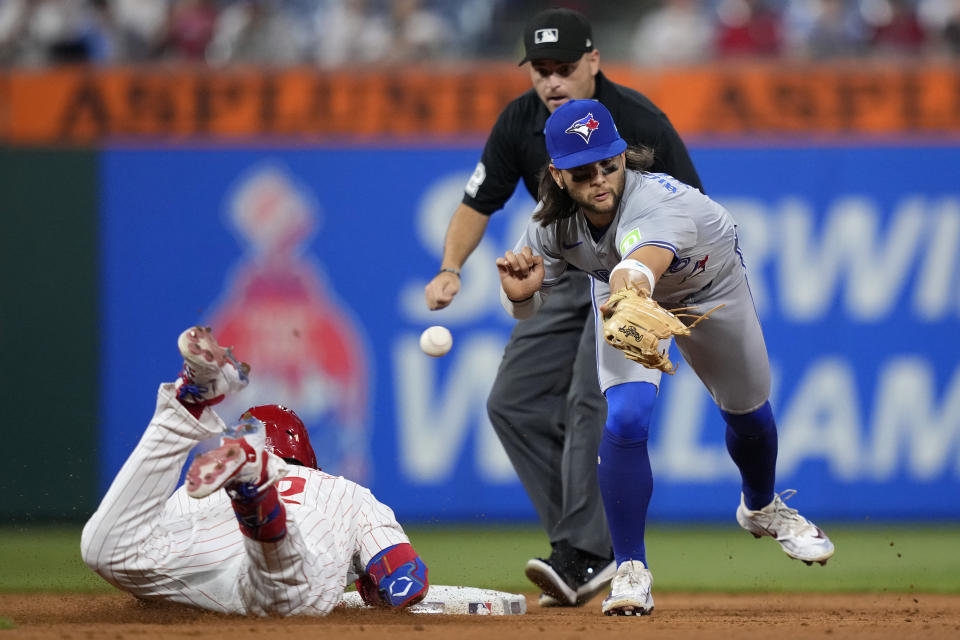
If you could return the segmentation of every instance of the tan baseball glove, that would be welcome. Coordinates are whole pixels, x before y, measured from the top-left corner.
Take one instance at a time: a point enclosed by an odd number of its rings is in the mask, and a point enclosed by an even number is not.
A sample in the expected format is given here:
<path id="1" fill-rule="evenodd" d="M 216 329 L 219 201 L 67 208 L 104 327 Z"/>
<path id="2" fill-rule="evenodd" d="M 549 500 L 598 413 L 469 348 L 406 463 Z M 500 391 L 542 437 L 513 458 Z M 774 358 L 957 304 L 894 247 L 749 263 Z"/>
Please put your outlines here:
<path id="1" fill-rule="evenodd" d="M 693 327 L 723 305 L 719 305 L 702 315 L 683 313 L 694 307 L 685 307 L 667 311 L 651 298 L 627 288 L 622 288 L 611 295 L 605 305 L 604 338 L 610 345 L 623 352 L 626 357 L 647 367 L 657 369 L 672 375 L 676 370 L 676 365 L 670 361 L 666 350 L 659 351 L 659 340 L 677 335 L 689 335 Z M 690 326 L 682 324 L 681 317 L 697 318 Z"/>

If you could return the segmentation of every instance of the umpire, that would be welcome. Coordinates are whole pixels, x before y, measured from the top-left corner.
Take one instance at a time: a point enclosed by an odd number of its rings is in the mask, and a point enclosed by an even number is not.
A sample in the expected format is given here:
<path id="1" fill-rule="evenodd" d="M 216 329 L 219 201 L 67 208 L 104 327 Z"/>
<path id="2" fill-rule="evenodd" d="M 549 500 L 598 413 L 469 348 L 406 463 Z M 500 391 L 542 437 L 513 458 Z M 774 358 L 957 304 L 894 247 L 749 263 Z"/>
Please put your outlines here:
<path id="1" fill-rule="evenodd" d="M 517 323 L 508 342 L 487 404 L 489 417 L 548 534 L 552 550 L 548 559 L 532 558 L 526 565 L 526 576 L 543 590 L 540 606 L 576 606 L 588 601 L 608 584 L 616 570 L 597 480 L 596 457 L 606 415 L 606 405 L 598 387 L 589 277 L 581 271 L 569 271 L 552 290 L 547 303 L 534 317 Z M 484 147 L 481 159 L 466 186 L 464 198 L 454 212 L 447 231 L 441 269 L 425 289 L 426 304 L 431 310 L 447 307 L 460 289 L 460 268 L 483 237 L 490 215 L 501 209 L 514 192 L 520 178 L 535 200 L 540 174 L 549 161 L 543 131 L 547 117 L 568 100 L 594 98 L 607 106 L 627 143 L 654 148 L 654 172 L 665 172 L 692 186 L 703 189 L 686 147 L 664 113 L 642 94 L 608 80 L 599 70 L 599 53 L 593 43 L 591 28 L 583 14 L 567 9 L 550 9 L 535 16 L 524 32 L 525 56 L 519 64 L 528 66 L 533 88 L 509 103 L 499 117 Z"/>

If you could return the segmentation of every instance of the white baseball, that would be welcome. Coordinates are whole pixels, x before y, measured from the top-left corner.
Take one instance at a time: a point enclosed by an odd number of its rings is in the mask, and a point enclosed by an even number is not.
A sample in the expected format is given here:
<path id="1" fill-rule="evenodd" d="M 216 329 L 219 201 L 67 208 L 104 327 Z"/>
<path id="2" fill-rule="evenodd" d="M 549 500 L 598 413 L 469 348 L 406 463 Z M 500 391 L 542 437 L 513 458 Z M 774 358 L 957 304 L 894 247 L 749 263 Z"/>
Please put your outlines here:
<path id="1" fill-rule="evenodd" d="M 452 336 L 449 330 L 442 326 L 432 326 L 423 331 L 420 337 L 420 346 L 424 353 L 430 356 L 437 357 L 445 355 L 452 348 Z"/>

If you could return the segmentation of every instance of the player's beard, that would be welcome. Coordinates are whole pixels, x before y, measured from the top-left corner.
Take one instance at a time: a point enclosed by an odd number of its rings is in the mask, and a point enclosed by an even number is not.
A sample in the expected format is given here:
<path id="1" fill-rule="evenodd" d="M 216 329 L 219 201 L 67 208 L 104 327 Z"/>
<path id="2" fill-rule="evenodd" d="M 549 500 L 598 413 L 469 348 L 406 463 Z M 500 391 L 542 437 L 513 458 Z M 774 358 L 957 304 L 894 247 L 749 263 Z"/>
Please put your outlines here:
<path id="1" fill-rule="evenodd" d="M 619 208 L 621 201 L 625 183 L 625 180 L 621 180 L 616 184 L 610 184 L 608 191 L 610 197 L 602 209 L 598 209 L 591 201 L 578 197 L 567 187 L 567 191 L 572 200 L 578 205 L 585 214 L 591 214 L 597 216 L 615 216 Z M 622 167 L 618 175 L 624 176 Z"/>

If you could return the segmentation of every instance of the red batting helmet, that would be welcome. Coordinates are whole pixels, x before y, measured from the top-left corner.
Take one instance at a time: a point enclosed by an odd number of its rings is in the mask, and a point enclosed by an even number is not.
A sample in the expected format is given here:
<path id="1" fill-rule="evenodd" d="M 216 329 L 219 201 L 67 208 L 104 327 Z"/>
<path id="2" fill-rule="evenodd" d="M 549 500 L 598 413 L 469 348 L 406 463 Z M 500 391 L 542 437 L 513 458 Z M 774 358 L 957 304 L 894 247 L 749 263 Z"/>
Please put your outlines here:
<path id="1" fill-rule="evenodd" d="M 286 459 L 292 459 L 307 467 L 318 469 L 315 453 L 311 445 L 306 428 L 294 411 L 280 405 L 271 404 L 251 408 L 247 411 L 266 425 L 266 447 L 279 457 Z"/>

